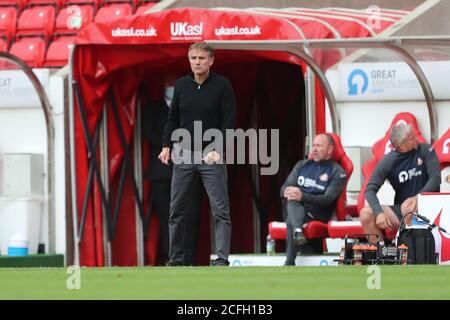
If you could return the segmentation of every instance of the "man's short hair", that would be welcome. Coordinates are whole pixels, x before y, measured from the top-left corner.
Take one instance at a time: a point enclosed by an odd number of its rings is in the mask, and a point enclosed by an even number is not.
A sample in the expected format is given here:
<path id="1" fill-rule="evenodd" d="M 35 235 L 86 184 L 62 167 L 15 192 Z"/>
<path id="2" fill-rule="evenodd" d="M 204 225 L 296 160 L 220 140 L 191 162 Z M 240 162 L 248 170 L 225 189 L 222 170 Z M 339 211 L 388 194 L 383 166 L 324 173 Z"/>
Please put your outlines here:
<path id="1" fill-rule="evenodd" d="M 317 134 L 317 136 L 324 135 L 327 139 L 328 142 L 330 146 L 335 147 L 335 143 L 333 138 L 330 134 L 326 133 L 321 133 Z"/>
<path id="2" fill-rule="evenodd" d="M 397 148 L 403 144 L 408 136 L 413 130 L 411 125 L 409 124 L 399 123 L 392 127 L 390 135 L 390 140 L 394 148 Z"/>
<path id="3" fill-rule="evenodd" d="M 193 49 L 200 49 L 206 51 L 209 55 L 210 59 L 214 57 L 214 48 L 209 44 L 205 42 L 198 42 L 196 43 L 191 44 L 188 51 L 190 51 Z"/>

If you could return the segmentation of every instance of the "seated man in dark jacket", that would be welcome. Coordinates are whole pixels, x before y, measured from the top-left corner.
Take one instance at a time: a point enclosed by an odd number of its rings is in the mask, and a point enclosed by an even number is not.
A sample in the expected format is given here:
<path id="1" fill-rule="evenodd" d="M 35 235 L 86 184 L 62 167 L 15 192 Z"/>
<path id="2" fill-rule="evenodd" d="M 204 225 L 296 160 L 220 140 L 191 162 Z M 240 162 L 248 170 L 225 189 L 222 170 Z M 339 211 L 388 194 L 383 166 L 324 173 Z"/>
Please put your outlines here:
<path id="1" fill-rule="evenodd" d="M 376 242 L 376 234 L 382 239 L 382 230 L 387 229 L 395 229 L 400 226 L 400 222 L 403 216 L 410 212 L 417 212 L 417 195 L 422 192 L 439 192 L 441 182 L 439 161 L 435 152 L 429 144 L 418 143 L 417 137 L 411 125 L 398 124 L 392 128 L 390 136 L 391 143 L 395 149 L 387 155 L 379 162 L 366 187 L 365 197 L 369 205 L 363 208 L 360 213 L 360 219 L 365 233 L 374 235 L 368 237 L 370 242 Z M 377 197 L 377 193 L 387 178 L 395 192 L 394 206 L 381 205 Z M 413 215 L 408 215 L 404 220 L 408 225 Z"/>
<path id="2" fill-rule="evenodd" d="M 295 261 L 299 245 L 304 241 L 302 226 L 307 222 L 314 220 L 326 222 L 330 219 L 334 212 L 336 202 L 346 183 L 346 174 L 343 168 L 332 159 L 334 147 L 334 142 L 332 137 L 326 134 L 319 134 L 314 139 L 312 151 L 312 159 L 303 160 L 297 163 L 284 184 L 281 189 L 281 196 L 287 200 L 287 244 L 286 253 L 287 257 L 285 265 L 295 265 Z"/>

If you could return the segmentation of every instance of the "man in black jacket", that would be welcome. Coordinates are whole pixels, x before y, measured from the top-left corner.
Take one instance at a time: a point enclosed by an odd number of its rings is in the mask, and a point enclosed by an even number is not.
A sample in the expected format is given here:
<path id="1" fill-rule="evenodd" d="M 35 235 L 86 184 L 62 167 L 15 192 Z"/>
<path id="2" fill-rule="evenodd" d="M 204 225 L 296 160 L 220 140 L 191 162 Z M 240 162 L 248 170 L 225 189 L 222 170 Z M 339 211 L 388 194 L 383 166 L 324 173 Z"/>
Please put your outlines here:
<path id="1" fill-rule="evenodd" d="M 286 266 L 295 265 L 295 261 L 299 245 L 304 241 L 302 226 L 307 222 L 314 220 L 325 222 L 329 220 L 335 211 L 335 207 L 336 201 L 343 190 L 345 186 L 347 177 L 343 168 L 332 159 L 332 155 L 334 150 L 334 142 L 332 136 L 325 134 L 319 134 L 314 138 L 312 152 L 312 159 L 303 160 L 298 162 L 293 169 L 281 189 L 281 195 L 287 202 L 287 216 L 286 220 L 287 226 L 287 231 Z"/>
<path id="2" fill-rule="evenodd" d="M 391 142 L 395 150 L 391 152 L 380 161 L 370 179 L 365 192 L 365 197 L 369 205 L 363 208 L 360 213 L 360 220 L 364 228 L 365 233 L 378 235 L 382 239 L 383 234 L 381 230 L 388 229 L 395 229 L 400 226 L 400 222 L 403 216 L 410 212 L 417 212 L 417 194 L 424 192 L 438 192 L 440 188 L 440 181 L 441 183 L 439 162 L 436 154 L 432 147 L 428 144 L 418 143 L 417 137 L 411 125 L 398 124 L 392 128 L 390 136 Z M 395 192 L 394 205 L 392 206 L 381 205 L 377 197 L 377 193 L 387 178 Z M 413 215 L 408 215 L 405 219 L 405 223 L 409 224 Z M 368 237 L 370 242 L 376 242 L 376 236 L 374 235 Z"/>
<path id="3" fill-rule="evenodd" d="M 194 179 L 200 175 L 208 195 L 212 213 L 214 218 L 216 253 L 219 257 L 212 265 L 219 266 L 229 266 L 228 256 L 230 251 L 231 231 L 226 165 L 224 155 L 212 150 L 203 156 L 203 151 L 208 144 L 202 141 L 204 131 L 211 129 L 221 130 L 224 140 L 226 129 L 234 129 L 235 115 L 235 99 L 233 90 L 229 80 L 209 70 L 214 61 L 214 49 L 203 41 L 190 46 L 188 53 L 192 74 L 178 79 L 175 86 L 173 99 L 165 129 L 162 150 L 158 158 L 165 164 L 169 164 L 172 142 L 172 133 L 178 129 L 183 129 L 189 133 L 193 144 L 187 145 L 183 140 L 180 148 L 177 144 L 176 147 L 184 159 L 187 154 L 188 161 L 176 162 L 173 171 L 171 197 L 169 225 L 170 242 L 168 266 L 186 265 L 184 237 L 191 231 L 186 228 L 189 213 L 186 204 L 190 196 Z M 195 136 L 195 122 L 200 123 L 202 128 L 201 137 Z"/>

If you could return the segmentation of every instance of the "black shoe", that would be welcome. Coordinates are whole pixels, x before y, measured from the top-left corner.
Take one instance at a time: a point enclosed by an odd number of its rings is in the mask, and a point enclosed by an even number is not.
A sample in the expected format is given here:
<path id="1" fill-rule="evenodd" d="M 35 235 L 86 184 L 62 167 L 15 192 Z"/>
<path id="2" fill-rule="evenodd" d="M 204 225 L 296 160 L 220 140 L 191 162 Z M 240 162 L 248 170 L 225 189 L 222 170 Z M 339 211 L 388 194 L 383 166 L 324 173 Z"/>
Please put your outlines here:
<path id="1" fill-rule="evenodd" d="M 178 267 L 183 266 L 183 265 L 179 263 L 174 261 L 168 260 L 165 264 L 166 267 Z"/>
<path id="2" fill-rule="evenodd" d="M 295 266 L 295 263 L 294 262 L 290 262 L 286 260 L 284 264 L 284 266 Z"/>
<path id="3" fill-rule="evenodd" d="M 296 228 L 294 232 L 293 238 L 297 246 L 299 246 L 305 244 L 307 241 L 302 232 L 301 228 Z"/>
<path id="4" fill-rule="evenodd" d="M 222 258 L 219 258 L 217 259 L 212 262 L 212 266 L 229 266 L 229 261 Z"/>

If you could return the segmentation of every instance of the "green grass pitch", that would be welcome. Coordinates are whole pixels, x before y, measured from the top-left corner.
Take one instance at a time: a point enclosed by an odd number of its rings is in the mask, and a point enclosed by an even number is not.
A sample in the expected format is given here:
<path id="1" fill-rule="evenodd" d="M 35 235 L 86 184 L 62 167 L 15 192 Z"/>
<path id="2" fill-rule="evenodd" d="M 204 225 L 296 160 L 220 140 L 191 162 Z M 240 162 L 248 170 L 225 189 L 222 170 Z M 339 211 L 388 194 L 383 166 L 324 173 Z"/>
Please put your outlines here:
<path id="1" fill-rule="evenodd" d="M 217 267 L 196 267 L 174 268 L 160 267 L 128 268 L 81 268 L 80 284 L 82 289 L 67 289 L 67 283 L 70 276 L 64 268 L 22 269 L 0 269 L 0 299 L 157 299 L 161 300 L 184 299 L 192 300 L 263 299 L 393 299 L 450 299 L 450 266 L 380 266 L 380 289 L 369 290 L 367 285 L 369 277 L 373 276 L 365 266 L 344 266 L 342 267 L 243 267 L 239 268 Z"/>

